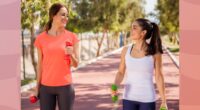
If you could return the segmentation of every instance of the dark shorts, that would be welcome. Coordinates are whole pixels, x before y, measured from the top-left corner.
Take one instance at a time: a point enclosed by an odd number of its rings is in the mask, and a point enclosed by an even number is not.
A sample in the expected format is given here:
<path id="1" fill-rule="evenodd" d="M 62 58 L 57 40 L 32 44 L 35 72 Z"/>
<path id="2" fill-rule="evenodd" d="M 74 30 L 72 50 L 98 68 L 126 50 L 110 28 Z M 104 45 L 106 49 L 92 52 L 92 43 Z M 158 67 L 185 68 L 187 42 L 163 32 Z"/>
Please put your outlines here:
<path id="1" fill-rule="evenodd" d="M 132 101 L 123 99 L 123 110 L 156 110 L 156 106 L 155 102 L 150 102 L 146 103 L 142 102 Z"/>
<path id="2" fill-rule="evenodd" d="M 59 110 L 73 110 L 73 106 L 75 95 L 74 89 L 72 85 L 60 86 L 56 86 L 56 87 L 41 85 L 39 90 L 40 106 L 40 110 L 55 110 L 56 108 L 56 103 L 58 103 L 58 106 Z"/>

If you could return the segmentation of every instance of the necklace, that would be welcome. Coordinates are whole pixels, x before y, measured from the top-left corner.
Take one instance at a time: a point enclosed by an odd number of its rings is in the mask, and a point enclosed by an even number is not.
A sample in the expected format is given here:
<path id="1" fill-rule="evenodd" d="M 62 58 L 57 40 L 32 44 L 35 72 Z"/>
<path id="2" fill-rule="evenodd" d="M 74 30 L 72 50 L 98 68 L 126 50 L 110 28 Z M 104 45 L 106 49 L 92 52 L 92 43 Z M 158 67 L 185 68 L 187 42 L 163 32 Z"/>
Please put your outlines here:
<path id="1" fill-rule="evenodd" d="M 138 53 L 141 53 L 142 51 L 143 50 L 136 49 L 134 50 Z"/>

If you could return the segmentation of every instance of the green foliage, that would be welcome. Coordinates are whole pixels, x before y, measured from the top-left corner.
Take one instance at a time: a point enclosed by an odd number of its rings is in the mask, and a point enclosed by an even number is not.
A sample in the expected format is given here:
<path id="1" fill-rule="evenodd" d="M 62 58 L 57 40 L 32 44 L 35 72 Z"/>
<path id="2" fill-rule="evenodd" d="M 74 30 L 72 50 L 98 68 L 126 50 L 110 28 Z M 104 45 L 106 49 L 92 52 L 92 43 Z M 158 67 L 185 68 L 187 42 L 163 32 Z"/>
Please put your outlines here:
<path id="1" fill-rule="evenodd" d="M 67 29 L 68 29 L 75 32 L 89 32 L 87 31 L 99 32 L 104 30 L 119 31 L 130 29 L 131 22 L 135 19 L 139 17 L 144 17 L 144 13 L 142 5 L 143 1 L 144 0 L 89 0 L 33 0 L 22 0 L 21 5 L 21 19 L 22 29 L 31 29 L 32 23 L 33 20 L 35 24 L 40 24 L 40 30 L 42 30 L 45 25 L 48 21 L 48 11 L 50 7 L 53 3 L 59 2 L 64 4 L 68 7 L 69 13 L 69 21 L 67 25 Z M 34 16 L 31 15 L 33 14 Z"/>
<path id="2" fill-rule="evenodd" d="M 158 13 L 158 18 L 160 21 L 161 32 L 165 34 L 168 33 L 177 33 L 179 30 L 179 0 L 158 0 L 157 6 L 156 9 L 158 10 L 159 14 Z"/>
<path id="3" fill-rule="evenodd" d="M 72 27 L 72 24 L 74 24 L 78 32 L 86 32 L 90 31 L 97 32 L 101 32 L 105 30 L 114 31 L 119 31 L 127 29 L 129 29 L 132 21 L 137 18 L 139 17 L 143 17 L 144 16 L 141 4 L 141 1 L 133 0 L 126 1 L 124 0 L 81 0 L 77 1 L 72 1 L 72 4 L 74 4 L 74 10 L 76 14 L 70 21 L 68 25 L 70 27 Z"/>
<path id="4" fill-rule="evenodd" d="M 28 79 L 21 80 L 21 86 L 23 86 L 29 83 L 34 81 L 34 79 L 26 78 Z"/>
<path id="5" fill-rule="evenodd" d="M 39 24 L 41 29 L 42 30 L 44 26 L 45 26 L 48 21 L 48 13 L 50 6 L 54 3 L 55 3 L 59 2 L 67 5 L 67 0 L 22 0 L 21 3 L 21 26 L 22 30 L 26 29 L 30 30 L 33 25 L 35 24 Z"/>

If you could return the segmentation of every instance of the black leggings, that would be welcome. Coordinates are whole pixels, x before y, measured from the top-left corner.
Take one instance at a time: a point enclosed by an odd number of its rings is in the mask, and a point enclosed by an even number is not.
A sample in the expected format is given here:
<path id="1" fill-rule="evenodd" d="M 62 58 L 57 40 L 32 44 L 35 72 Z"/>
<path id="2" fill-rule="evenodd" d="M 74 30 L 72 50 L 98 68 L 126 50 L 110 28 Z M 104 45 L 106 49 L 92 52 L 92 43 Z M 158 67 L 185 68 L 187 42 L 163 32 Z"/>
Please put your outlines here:
<path id="1" fill-rule="evenodd" d="M 154 102 L 150 102 L 146 103 L 142 102 L 132 101 L 123 99 L 123 110 L 156 110 L 156 103 Z"/>
<path id="2" fill-rule="evenodd" d="M 58 102 L 58 106 L 59 110 L 73 110 L 73 106 L 75 95 L 75 93 L 72 85 L 60 86 L 53 87 L 51 86 L 40 85 L 39 95 L 40 101 L 40 110 L 55 110 L 56 108 L 56 102 Z"/>

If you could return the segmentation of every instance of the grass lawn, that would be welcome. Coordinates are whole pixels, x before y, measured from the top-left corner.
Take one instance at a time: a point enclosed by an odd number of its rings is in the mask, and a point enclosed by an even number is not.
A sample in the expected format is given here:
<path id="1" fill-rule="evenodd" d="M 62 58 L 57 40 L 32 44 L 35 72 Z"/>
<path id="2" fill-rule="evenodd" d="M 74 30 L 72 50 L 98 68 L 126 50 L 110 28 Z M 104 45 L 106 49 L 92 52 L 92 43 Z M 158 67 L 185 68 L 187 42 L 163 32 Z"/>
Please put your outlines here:
<path id="1" fill-rule="evenodd" d="M 170 52 L 175 53 L 179 53 L 179 44 L 174 44 L 171 42 L 170 41 L 168 37 L 169 36 L 162 36 L 162 43 L 168 48 Z"/>
<path id="2" fill-rule="evenodd" d="M 26 78 L 28 79 L 21 80 L 21 86 L 23 86 L 29 83 L 34 81 L 34 79 L 32 79 Z"/>

